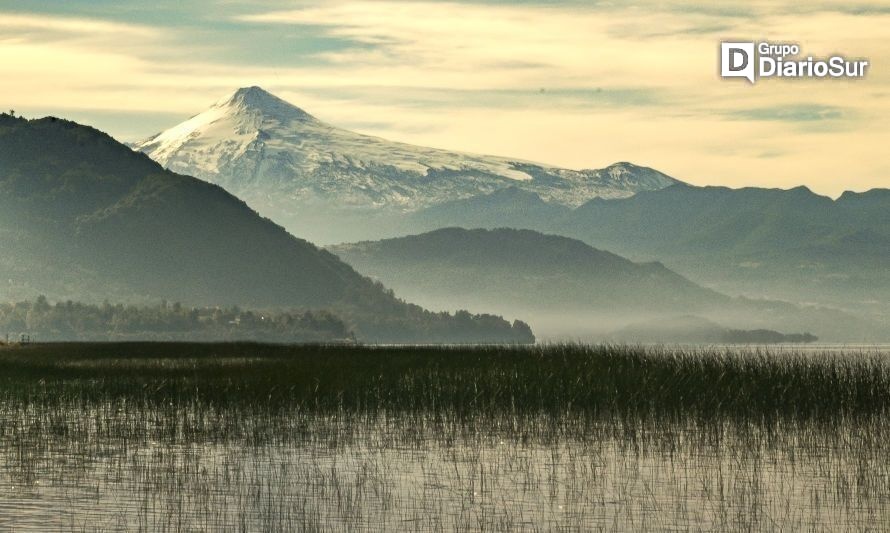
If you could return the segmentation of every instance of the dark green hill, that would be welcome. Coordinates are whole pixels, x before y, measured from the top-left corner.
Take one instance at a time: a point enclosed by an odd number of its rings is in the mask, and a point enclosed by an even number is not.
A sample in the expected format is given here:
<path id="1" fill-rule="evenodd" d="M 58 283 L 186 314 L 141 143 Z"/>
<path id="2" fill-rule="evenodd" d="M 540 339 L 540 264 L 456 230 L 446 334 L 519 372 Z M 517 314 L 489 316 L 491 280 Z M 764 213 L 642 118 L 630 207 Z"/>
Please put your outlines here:
<path id="1" fill-rule="evenodd" d="M 331 309 L 353 322 L 361 339 L 371 340 L 439 342 L 529 340 L 530 333 L 520 324 L 515 328 L 492 317 L 457 317 L 431 313 L 396 299 L 390 291 L 360 275 L 335 256 L 293 236 L 217 186 L 166 171 L 143 154 L 136 153 L 97 130 L 55 118 L 26 120 L 0 115 L 0 265 L 0 299 L 30 297 L 42 292 L 53 298 L 126 301 L 163 298 L 195 305 L 211 305 Z"/>

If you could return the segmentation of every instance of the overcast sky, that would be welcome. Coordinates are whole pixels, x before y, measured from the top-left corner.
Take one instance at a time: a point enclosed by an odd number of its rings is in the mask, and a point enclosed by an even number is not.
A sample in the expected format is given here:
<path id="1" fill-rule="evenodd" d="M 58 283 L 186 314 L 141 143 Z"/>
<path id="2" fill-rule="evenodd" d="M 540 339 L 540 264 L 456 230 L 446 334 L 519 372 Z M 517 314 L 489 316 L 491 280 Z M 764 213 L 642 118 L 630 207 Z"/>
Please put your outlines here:
<path id="1" fill-rule="evenodd" d="M 724 3 L 699 1 L 581 2 L 508 2 L 486 1 L 432 2 L 299 2 L 222 0 L 129 2 L 118 0 L 0 1 L 0 106 L 35 117 L 53 114 L 94 125 L 127 142 L 146 137 L 199 112 L 236 87 L 259 85 L 334 125 L 409 143 L 534 160 L 575 168 L 599 168 L 620 160 L 650 166 L 690 183 L 789 188 L 801 184 L 833 197 L 844 191 L 890 186 L 890 73 L 890 6 L 887 2 L 785 1 Z M 720 40 L 798 41 L 804 53 L 819 56 L 835 53 L 866 58 L 873 64 L 865 81 L 817 81 L 764 80 L 755 85 L 718 77 Z"/>

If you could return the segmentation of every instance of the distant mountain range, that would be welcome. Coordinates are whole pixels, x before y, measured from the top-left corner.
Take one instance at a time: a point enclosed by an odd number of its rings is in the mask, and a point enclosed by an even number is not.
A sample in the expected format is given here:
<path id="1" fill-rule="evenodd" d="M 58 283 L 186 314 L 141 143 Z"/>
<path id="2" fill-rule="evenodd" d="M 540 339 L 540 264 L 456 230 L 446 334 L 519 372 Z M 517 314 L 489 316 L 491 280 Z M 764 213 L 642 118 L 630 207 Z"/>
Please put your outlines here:
<path id="1" fill-rule="evenodd" d="M 847 192 L 835 201 L 802 187 L 789 190 L 753 188 L 699 187 L 677 184 L 655 191 L 643 191 L 631 197 L 619 199 L 594 199 L 574 209 L 548 203 L 533 192 L 511 189 L 450 202 L 411 214 L 403 228 L 411 227 L 416 232 L 447 226 L 494 228 L 505 226 L 540 230 L 572 237 L 638 261 L 659 260 L 686 277 L 726 293 L 823 304 L 856 310 L 890 323 L 890 189 L 877 189 L 862 193 Z"/>
<path id="2" fill-rule="evenodd" d="M 553 205 L 575 207 L 595 197 L 619 198 L 676 184 L 677 180 L 651 169 L 622 162 L 600 170 L 572 170 L 515 159 L 460 153 L 393 142 L 336 128 L 257 87 L 246 87 L 228 95 L 203 112 L 134 146 L 168 169 L 216 183 L 289 230 L 317 242 L 336 242 L 359 236 L 374 237 L 386 232 L 406 213 L 452 201 L 513 187 L 532 192 Z"/>
<path id="3" fill-rule="evenodd" d="M 335 128 L 258 87 L 238 89 L 198 115 L 127 150 L 99 132 L 52 118 L 28 122 L 5 116 L 0 137 L 0 244 L 17 251 L 0 259 L 0 275 L 7 280 L 6 294 L 36 297 L 35 287 L 57 295 L 119 294 L 148 300 L 163 295 L 195 305 L 228 304 L 335 308 L 359 332 L 400 332 L 393 315 L 427 332 L 455 320 L 402 303 L 333 256 L 286 232 L 325 244 L 365 241 L 331 248 L 362 273 L 372 275 L 411 300 L 439 309 L 482 308 L 515 317 L 530 314 L 550 331 L 544 315 L 566 335 L 626 325 L 639 311 L 660 316 L 698 313 L 733 328 L 811 331 L 824 340 L 886 339 L 890 326 L 890 190 L 880 189 L 828 199 L 800 186 L 790 190 L 691 186 L 652 169 L 621 162 L 601 170 L 570 170 L 514 159 L 457 153 L 396 143 Z M 467 232 L 457 228 L 523 228 L 540 232 Z M 192 173 L 207 183 L 172 173 Z"/>
<path id="4" fill-rule="evenodd" d="M 328 248 L 347 262 L 413 300 L 435 309 L 455 309 L 466 305 L 506 314 L 517 314 L 529 320 L 536 332 L 545 338 L 608 339 L 614 331 L 636 324 L 671 320 L 677 316 L 697 313 L 739 330 L 776 329 L 792 332 L 810 331 L 827 340 L 848 341 L 888 338 L 880 325 L 835 310 L 764 299 L 733 298 L 698 285 L 670 270 L 660 263 L 635 263 L 609 252 L 593 248 L 578 240 L 526 230 L 445 228 L 422 234 L 399 238 L 334 246 Z"/>
<path id="5" fill-rule="evenodd" d="M 629 325 L 613 333 L 611 337 L 617 342 L 654 343 L 739 344 L 811 343 L 820 339 L 810 333 L 798 333 L 784 334 L 776 331 L 763 329 L 755 330 L 745 330 L 729 329 L 709 320 L 697 316 L 684 315 Z"/>
<path id="6" fill-rule="evenodd" d="M 871 302 L 890 302 L 890 190 L 878 189 L 863 193 L 846 193 L 836 200 L 817 195 L 804 187 L 787 190 L 746 188 L 737 190 L 720 187 L 694 187 L 679 185 L 654 193 L 643 193 L 631 199 L 611 201 L 592 201 L 580 207 L 560 224 L 560 232 L 613 248 L 636 258 L 657 257 L 697 280 L 715 284 L 729 291 L 806 301 L 868 307 Z"/>
<path id="7" fill-rule="evenodd" d="M 0 114 L 0 296 L 0 301 L 44 294 L 54 299 L 145 301 L 165 299 L 195 305 L 235 305 L 274 308 L 321 308 L 333 310 L 353 326 L 360 339 L 398 342 L 528 341 L 534 338 L 523 323 L 510 324 L 497 317 L 431 313 L 394 297 L 392 292 L 362 276 L 332 254 L 291 235 L 218 186 L 167 171 L 146 156 L 133 151 L 97 130 L 55 118 L 28 120 Z"/>

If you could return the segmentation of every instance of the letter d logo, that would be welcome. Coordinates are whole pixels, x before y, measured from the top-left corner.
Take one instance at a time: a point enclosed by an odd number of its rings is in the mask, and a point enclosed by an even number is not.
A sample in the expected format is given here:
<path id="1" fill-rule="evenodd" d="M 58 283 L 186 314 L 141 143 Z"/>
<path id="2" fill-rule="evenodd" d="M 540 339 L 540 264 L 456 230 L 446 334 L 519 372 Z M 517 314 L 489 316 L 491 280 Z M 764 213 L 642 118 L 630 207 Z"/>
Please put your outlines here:
<path id="1" fill-rule="evenodd" d="M 755 83 L 755 77 L 754 73 L 755 63 L 754 51 L 755 47 L 753 42 L 721 42 L 721 77 L 728 78 L 740 77 L 748 79 L 751 84 Z"/>

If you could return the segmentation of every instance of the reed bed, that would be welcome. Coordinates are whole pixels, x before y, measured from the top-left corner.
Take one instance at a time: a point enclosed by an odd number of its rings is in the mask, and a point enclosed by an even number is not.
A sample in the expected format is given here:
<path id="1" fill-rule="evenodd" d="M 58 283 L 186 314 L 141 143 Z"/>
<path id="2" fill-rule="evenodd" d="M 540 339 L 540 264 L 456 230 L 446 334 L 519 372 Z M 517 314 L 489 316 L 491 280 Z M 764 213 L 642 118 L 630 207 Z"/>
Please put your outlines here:
<path id="1" fill-rule="evenodd" d="M 781 351 L 732 347 L 668 348 L 568 345 L 525 347 L 485 346 L 395 347 L 124 343 L 120 344 L 52 344 L 0 347 L 0 495 L 0 529 L 191 531 L 197 530 L 442 531 L 741 529 L 756 530 L 881 530 L 890 520 L 890 354 L 874 351 Z"/>

